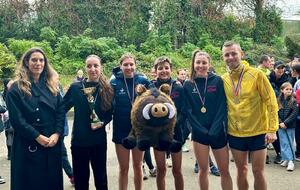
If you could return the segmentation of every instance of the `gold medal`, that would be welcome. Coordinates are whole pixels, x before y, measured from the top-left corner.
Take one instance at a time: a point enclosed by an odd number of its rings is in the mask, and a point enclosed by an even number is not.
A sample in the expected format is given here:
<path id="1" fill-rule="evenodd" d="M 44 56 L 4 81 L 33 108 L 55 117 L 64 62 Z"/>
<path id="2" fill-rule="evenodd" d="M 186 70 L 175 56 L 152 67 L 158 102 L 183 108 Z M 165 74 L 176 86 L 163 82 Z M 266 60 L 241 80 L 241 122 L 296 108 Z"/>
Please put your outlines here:
<path id="1" fill-rule="evenodd" d="M 232 85 L 233 96 L 234 96 L 233 100 L 234 104 L 239 104 L 240 102 L 238 97 L 242 94 L 241 92 L 242 88 L 241 90 L 243 76 L 244 74 L 244 70 L 245 68 L 243 64 L 242 72 L 241 72 L 239 77 L 238 80 L 237 85 L 235 86 L 233 78 L 232 78 L 230 74 L 230 77 Z"/>
<path id="2" fill-rule="evenodd" d="M 204 106 L 199 110 L 203 113 L 206 113 L 206 108 Z"/>
<path id="3" fill-rule="evenodd" d="M 239 104 L 240 103 L 238 97 L 234 97 L 234 100 L 233 101 L 235 104 Z"/>
<path id="4" fill-rule="evenodd" d="M 205 104 L 205 97 L 207 89 L 207 78 L 206 76 L 205 81 L 204 91 L 203 94 L 204 94 L 203 97 L 201 95 L 196 83 L 195 82 L 195 87 L 197 90 L 198 95 L 200 100 L 202 104 L 201 110 L 200 108 L 201 113 L 206 113 L 207 109 L 206 111 Z"/>

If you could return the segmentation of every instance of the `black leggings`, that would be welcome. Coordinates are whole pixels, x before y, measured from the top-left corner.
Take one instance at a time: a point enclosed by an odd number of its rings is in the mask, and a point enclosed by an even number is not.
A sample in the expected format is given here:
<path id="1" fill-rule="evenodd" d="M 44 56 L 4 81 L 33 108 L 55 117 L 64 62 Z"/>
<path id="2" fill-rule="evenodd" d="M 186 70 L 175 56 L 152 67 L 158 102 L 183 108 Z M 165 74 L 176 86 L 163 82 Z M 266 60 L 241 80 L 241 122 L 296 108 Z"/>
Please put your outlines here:
<path id="1" fill-rule="evenodd" d="M 146 163 L 149 169 L 152 170 L 154 168 L 151 157 L 150 149 L 149 149 L 145 151 L 144 154 L 144 160 Z"/>
<path id="2" fill-rule="evenodd" d="M 93 171 L 94 177 L 95 186 L 97 190 L 106 190 L 108 189 L 107 178 L 107 171 L 106 167 L 107 155 L 107 145 L 106 143 L 104 144 L 96 145 L 87 147 L 83 147 L 73 146 L 71 147 L 73 166 L 74 179 L 75 185 L 75 189 L 78 190 L 88 190 L 89 188 L 89 181 L 90 173 L 89 164 L 91 161 L 91 166 Z"/>
<path id="3" fill-rule="evenodd" d="M 276 132 L 277 139 L 272 143 L 273 146 L 277 156 L 280 155 L 280 144 L 278 132 Z"/>

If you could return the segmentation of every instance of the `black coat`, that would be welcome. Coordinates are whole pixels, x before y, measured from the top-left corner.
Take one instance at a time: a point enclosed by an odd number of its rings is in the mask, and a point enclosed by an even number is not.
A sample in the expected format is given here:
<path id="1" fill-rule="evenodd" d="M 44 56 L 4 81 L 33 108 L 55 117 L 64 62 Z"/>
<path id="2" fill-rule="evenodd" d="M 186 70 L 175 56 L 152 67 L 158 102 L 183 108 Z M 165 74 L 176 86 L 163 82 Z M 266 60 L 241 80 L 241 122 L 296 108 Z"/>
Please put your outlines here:
<path id="1" fill-rule="evenodd" d="M 285 73 L 278 79 L 277 79 L 274 71 L 272 71 L 269 76 L 269 80 L 275 93 L 275 94 L 277 98 L 280 94 L 280 88 L 283 83 L 287 82 L 291 82 L 291 78 Z"/>
<path id="2" fill-rule="evenodd" d="M 48 137 L 55 133 L 63 134 L 63 130 L 65 117 L 63 108 L 62 107 L 62 100 L 61 95 L 53 96 L 49 89 L 46 87 L 45 80 L 41 79 L 38 84 L 32 83 L 31 90 L 32 96 L 27 96 L 19 89 L 17 84 L 14 83 L 8 92 L 6 99 L 9 112 L 10 120 L 11 124 L 15 131 L 15 136 L 12 149 L 11 170 L 11 190 L 25 190 L 23 189 L 38 190 L 42 189 L 45 190 L 63 190 L 63 180 L 61 158 L 61 141 L 58 141 L 56 145 L 53 147 L 46 148 L 40 145 L 35 139 L 41 134 Z"/>
<path id="3" fill-rule="evenodd" d="M 282 109 L 281 107 L 278 112 L 279 119 L 279 123 L 283 123 L 282 122 L 286 125 L 286 127 L 290 129 L 291 128 L 296 128 L 296 123 L 298 112 L 298 108 L 296 100 L 292 102 L 292 104 L 293 105 L 289 106 L 288 100 L 283 99 L 283 96 L 281 100 Z"/>

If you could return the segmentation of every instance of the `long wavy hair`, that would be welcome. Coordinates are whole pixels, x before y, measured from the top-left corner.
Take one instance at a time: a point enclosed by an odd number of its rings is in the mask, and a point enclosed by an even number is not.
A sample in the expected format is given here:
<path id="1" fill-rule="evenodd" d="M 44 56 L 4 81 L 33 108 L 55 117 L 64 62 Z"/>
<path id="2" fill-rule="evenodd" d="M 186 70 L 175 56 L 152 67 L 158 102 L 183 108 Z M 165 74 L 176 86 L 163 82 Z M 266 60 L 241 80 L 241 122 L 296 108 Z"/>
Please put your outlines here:
<path id="1" fill-rule="evenodd" d="M 288 87 L 292 88 L 292 84 L 290 82 L 286 82 L 282 84 L 280 88 L 280 92 L 281 90 L 279 97 L 277 99 L 279 109 L 283 108 L 283 107 L 282 103 L 284 99 L 284 95 L 282 91 L 286 88 Z M 293 102 L 296 101 L 293 95 L 293 93 L 291 96 L 287 97 L 288 105 L 291 108 L 293 106 Z"/>
<path id="2" fill-rule="evenodd" d="M 19 89 L 24 92 L 25 95 L 30 96 L 32 95 L 31 92 L 32 75 L 28 67 L 30 58 L 33 53 L 38 52 L 42 54 L 44 58 L 44 68 L 42 73 L 40 74 L 45 76 L 46 80 L 46 84 L 49 89 L 54 96 L 57 96 L 58 92 L 58 90 L 55 79 L 55 71 L 50 64 L 44 52 L 41 48 L 36 47 L 32 48 L 31 48 L 24 53 L 22 57 L 16 70 L 15 76 L 15 80 L 17 84 Z"/>
<path id="3" fill-rule="evenodd" d="M 101 109 L 104 111 L 110 110 L 112 107 L 113 95 L 113 90 L 110 84 L 105 76 L 101 69 L 101 73 L 99 77 L 99 84 L 101 88 L 101 90 L 99 90 L 99 95 L 102 101 L 101 102 Z M 90 55 L 86 58 L 85 63 L 88 59 L 93 58 L 95 58 L 99 60 L 99 62 L 102 66 L 101 62 L 101 58 L 99 56 L 95 55 Z"/>

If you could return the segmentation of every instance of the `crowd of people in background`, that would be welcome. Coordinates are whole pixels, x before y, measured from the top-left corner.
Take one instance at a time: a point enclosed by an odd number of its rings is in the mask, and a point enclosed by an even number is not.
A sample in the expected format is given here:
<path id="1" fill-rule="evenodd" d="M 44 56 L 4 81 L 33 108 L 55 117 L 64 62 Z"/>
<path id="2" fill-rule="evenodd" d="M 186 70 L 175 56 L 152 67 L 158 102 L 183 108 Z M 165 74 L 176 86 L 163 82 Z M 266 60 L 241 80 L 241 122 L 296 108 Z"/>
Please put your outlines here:
<path id="1" fill-rule="evenodd" d="M 272 161 L 292 172 L 295 168 L 294 160 L 300 161 L 300 117 L 299 113 L 300 97 L 300 56 L 296 56 L 291 62 L 285 63 L 280 60 L 275 60 L 273 55 L 262 55 L 256 67 L 250 66 L 244 58 L 244 53 L 238 43 L 227 41 L 222 47 L 222 55 L 228 71 L 220 77 L 211 66 L 213 61 L 208 53 L 200 50 L 194 50 L 189 68 L 179 68 L 175 74 L 171 58 L 163 56 L 156 59 L 150 72 L 150 81 L 145 75 L 137 72 L 135 55 L 127 53 L 120 58 L 119 66 L 113 70 L 112 75 L 108 81 L 102 71 L 102 61 L 98 55 L 89 55 L 84 62 L 86 78 L 82 70 L 78 70 L 77 75 L 65 95 L 59 82 L 58 74 L 52 67 L 42 49 L 32 48 L 25 52 L 16 70 L 16 78 L 4 80 L 4 91 L 0 98 L 0 111 L 1 115 L 0 132 L 5 131 L 7 151 L 7 159 L 11 161 L 11 190 L 19 190 L 25 187 L 32 190 L 45 189 L 63 190 L 63 168 L 76 190 L 89 190 L 90 166 L 92 170 L 96 189 L 108 190 L 107 167 L 107 137 L 105 126 L 113 121 L 112 141 L 115 145 L 116 158 L 119 166 L 118 179 L 119 190 L 127 190 L 129 181 L 128 174 L 131 154 L 134 177 L 133 182 L 136 190 L 143 190 L 143 180 L 148 179 L 144 162 L 148 166 L 150 176 L 156 177 L 157 190 L 164 190 L 166 185 L 165 179 L 167 167 L 171 167 L 174 178 L 174 190 L 184 190 L 184 180 L 182 170 L 182 152 L 190 151 L 184 141 L 191 138 L 196 162 L 194 172 L 198 174 L 199 188 L 203 190 L 209 189 L 208 173 L 219 176 L 222 190 L 233 190 L 233 184 L 229 169 L 230 151 L 237 170 L 237 189 L 250 189 L 247 178 L 248 162 L 251 158 L 255 189 L 268 189 L 263 167 L 271 162 L 266 149 L 274 149 L 277 157 Z M 155 147 L 143 152 L 136 147 L 130 151 L 122 145 L 122 140 L 128 136 L 132 127 L 130 113 L 137 94 L 134 88 L 140 84 L 148 88 L 158 88 L 164 84 L 168 84 L 171 90 L 169 95 L 174 102 L 177 110 L 177 119 L 173 138 L 182 145 L 181 150 L 162 151 Z M 69 132 L 66 113 L 74 107 L 71 147 L 72 167 L 69 162 L 64 141 Z M 4 179 L 0 176 L 0 184 L 5 183 Z M 216 165 L 210 155 L 211 149 Z M 153 165 L 151 157 L 156 161 Z"/>

